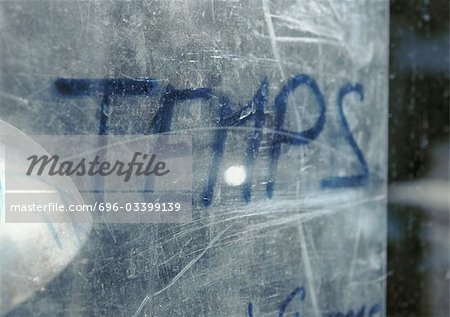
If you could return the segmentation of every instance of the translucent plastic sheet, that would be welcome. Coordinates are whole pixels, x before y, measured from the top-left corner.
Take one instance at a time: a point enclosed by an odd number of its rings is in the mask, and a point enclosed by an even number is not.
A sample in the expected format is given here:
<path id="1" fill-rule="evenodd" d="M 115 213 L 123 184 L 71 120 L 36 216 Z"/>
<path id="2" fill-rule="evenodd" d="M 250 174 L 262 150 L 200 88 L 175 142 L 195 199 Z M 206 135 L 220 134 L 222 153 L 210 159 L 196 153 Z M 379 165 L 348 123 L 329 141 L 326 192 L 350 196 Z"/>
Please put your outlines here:
<path id="1" fill-rule="evenodd" d="M 94 224 L 86 243 L 67 267 L 48 284 L 29 286 L 34 295 L 15 307 L 2 296 L 2 312 L 10 316 L 233 316 L 289 316 L 297 312 L 305 316 L 375 316 L 384 314 L 386 235 L 385 199 L 386 195 L 388 2 L 379 0 L 221 1 L 0 1 L 0 117 L 27 134 L 150 134 L 170 132 L 193 135 L 193 222 L 185 224 Z M 16 276 L 24 273 L 13 264 L 0 267 L 3 287 L 10 288 Z M 33 280 L 61 259 L 55 254 L 39 272 L 25 278 Z M 21 261 L 32 266 L 36 260 L 31 253 L 23 252 Z M 2 239 L 0 253 L 6 252 Z"/>

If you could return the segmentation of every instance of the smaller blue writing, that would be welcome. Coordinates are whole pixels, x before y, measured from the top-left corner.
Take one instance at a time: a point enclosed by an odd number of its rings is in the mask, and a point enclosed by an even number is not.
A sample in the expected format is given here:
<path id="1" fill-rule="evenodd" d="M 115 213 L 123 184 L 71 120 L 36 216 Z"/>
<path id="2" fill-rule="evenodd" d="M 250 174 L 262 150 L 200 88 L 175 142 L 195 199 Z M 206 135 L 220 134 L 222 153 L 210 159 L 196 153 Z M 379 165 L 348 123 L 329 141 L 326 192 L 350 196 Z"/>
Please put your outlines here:
<path id="1" fill-rule="evenodd" d="M 362 305 L 356 313 L 351 309 L 345 313 L 339 311 L 323 313 L 323 317 L 373 317 L 381 313 L 381 305 L 377 303 L 377 304 L 372 305 L 368 311 L 368 313 L 366 316 L 366 306 Z M 300 303 L 305 300 L 306 296 L 306 291 L 304 287 L 297 287 L 284 299 L 278 309 L 278 317 L 285 317 L 289 307 L 291 303 L 293 303 L 294 299 L 298 299 Z M 246 317 L 255 317 L 254 312 L 254 306 L 250 301 L 247 305 Z M 293 313 L 293 317 L 300 317 L 302 311 L 298 310 Z"/>

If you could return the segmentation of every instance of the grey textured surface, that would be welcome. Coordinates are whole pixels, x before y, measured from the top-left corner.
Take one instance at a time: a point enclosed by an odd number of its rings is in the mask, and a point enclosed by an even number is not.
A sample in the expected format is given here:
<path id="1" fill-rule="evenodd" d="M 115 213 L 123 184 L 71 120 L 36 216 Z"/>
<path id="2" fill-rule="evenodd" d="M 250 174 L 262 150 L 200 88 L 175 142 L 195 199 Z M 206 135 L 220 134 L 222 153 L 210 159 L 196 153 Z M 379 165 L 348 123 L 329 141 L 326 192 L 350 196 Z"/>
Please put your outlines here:
<path id="1" fill-rule="evenodd" d="M 106 1 L 0 1 L 0 117 L 29 134 L 96 134 L 98 130 L 98 111 L 102 96 L 83 98 L 63 98 L 55 92 L 54 83 L 57 78 L 158 78 L 161 88 L 169 84 L 179 89 L 209 87 L 218 95 L 228 95 L 234 112 L 243 107 L 253 96 L 264 77 L 268 79 L 269 87 L 264 134 L 256 163 L 251 203 L 242 202 L 240 188 L 226 185 L 221 176 L 228 166 L 243 164 L 247 141 L 253 130 L 252 119 L 242 127 L 230 128 L 212 206 L 194 204 L 192 224 L 95 225 L 89 241 L 64 272 L 8 316 L 20 316 L 27 313 L 37 316 L 246 316 L 249 302 L 253 304 L 254 316 L 278 316 L 281 305 L 295 288 L 304 287 L 307 295 L 303 301 L 296 297 L 285 312 L 301 311 L 304 316 L 320 316 L 324 313 L 359 311 L 363 305 L 367 316 L 372 305 L 384 306 L 386 233 L 385 206 L 386 191 L 388 2 L 376 0 L 330 1 L 326 0 L 274 1 Z M 325 126 L 319 137 L 306 146 L 282 146 L 276 177 L 276 188 L 272 200 L 267 199 L 265 189 L 268 175 L 270 140 L 274 127 L 274 97 L 289 78 L 297 74 L 307 74 L 316 80 L 326 101 L 327 115 Z M 199 198 L 207 176 L 218 109 L 218 100 L 177 102 L 171 130 L 193 133 L 194 178 L 193 182 L 194 200 Z M 347 83 L 362 83 L 366 97 L 363 102 L 350 95 L 345 99 L 345 112 L 352 134 L 368 162 L 371 178 L 366 187 L 321 190 L 319 180 L 335 175 L 351 175 L 358 171 L 357 159 L 342 134 L 335 105 L 338 89 Z M 109 125 L 111 134 L 146 134 L 152 132 L 151 121 L 161 103 L 160 97 L 112 97 Z M 294 131 L 305 130 L 317 121 L 318 110 L 312 94 L 303 86 L 290 96 L 283 128 Z"/>

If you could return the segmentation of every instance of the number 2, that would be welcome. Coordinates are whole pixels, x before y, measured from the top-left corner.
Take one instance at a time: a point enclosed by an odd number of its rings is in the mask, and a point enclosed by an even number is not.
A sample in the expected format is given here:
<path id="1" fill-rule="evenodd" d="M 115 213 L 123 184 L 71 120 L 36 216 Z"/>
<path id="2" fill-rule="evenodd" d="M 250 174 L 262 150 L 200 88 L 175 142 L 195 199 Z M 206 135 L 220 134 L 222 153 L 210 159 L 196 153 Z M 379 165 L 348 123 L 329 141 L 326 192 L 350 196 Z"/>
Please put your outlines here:
<path id="1" fill-rule="evenodd" d="M 362 186 L 368 183 L 369 171 L 367 163 L 362 152 L 355 141 L 352 135 L 347 121 L 344 114 L 343 107 L 343 99 L 349 94 L 353 92 L 359 94 L 361 102 L 364 98 L 363 86 L 360 84 L 353 85 L 347 84 L 339 90 L 337 103 L 339 122 L 342 129 L 342 133 L 344 138 L 351 147 L 359 162 L 361 167 L 361 173 L 353 176 L 344 176 L 342 177 L 336 176 L 324 179 L 321 182 L 321 187 L 324 188 L 356 187 Z"/>

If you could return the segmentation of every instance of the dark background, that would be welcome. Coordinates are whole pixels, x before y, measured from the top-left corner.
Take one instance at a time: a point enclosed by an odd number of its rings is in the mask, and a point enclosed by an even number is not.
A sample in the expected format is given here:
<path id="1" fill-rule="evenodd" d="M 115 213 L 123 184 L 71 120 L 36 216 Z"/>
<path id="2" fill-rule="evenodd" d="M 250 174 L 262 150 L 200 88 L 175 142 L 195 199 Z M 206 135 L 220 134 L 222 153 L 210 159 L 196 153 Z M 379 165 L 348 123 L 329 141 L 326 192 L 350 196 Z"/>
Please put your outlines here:
<path id="1" fill-rule="evenodd" d="M 391 0 L 390 51 L 390 77 L 389 164 L 390 202 L 395 201 L 391 191 L 399 184 L 421 180 L 446 180 L 448 185 L 449 173 L 449 5 L 449 0 Z M 387 299 L 387 316 L 449 316 L 449 247 L 449 208 L 442 208 L 418 206 L 413 203 L 390 203 L 389 208 Z M 441 199 L 448 202 L 448 196 Z"/>

